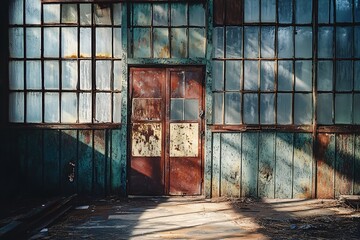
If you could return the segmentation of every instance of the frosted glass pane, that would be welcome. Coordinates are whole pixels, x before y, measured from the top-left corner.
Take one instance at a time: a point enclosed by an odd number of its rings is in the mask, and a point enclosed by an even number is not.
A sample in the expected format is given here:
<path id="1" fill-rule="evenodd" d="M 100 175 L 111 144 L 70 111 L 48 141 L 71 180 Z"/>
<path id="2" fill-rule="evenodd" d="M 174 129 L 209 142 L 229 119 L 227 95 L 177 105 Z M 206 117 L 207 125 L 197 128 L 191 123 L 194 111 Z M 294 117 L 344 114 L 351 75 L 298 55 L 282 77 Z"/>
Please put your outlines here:
<path id="1" fill-rule="evenodd" d="M 19 58 L 25 57 L 24 56 L 24 33 L 23 28 L 10 28 L 9 31 L 9 45 L 10 57 Z"/>
<path id="2" fill-rule="evenodd" d="M 260 123 L 263 124 L 274 124 L 275 122 L 275 94 L 261 94 L 260 101 Z"/>
<path id="3" fill-rule="evenodd" d="M 77 61 L 63 61 L 62 64 L 62 89 L 69 90 L 75 90 L 77 89 L 78 79 L 78 74 Z"/>
<path id="4" fill-rule="evenodd" d="M 335 124 L 348 124 L 352 123 L 352 94 L 336 94 L 335 97 Z"/>
<path id="5" fill-rule="evenodd" d="M 43 15 L 44 23 L 59 23 L 60 21 L 60 4 L 44 4 L 43 7 Z"/>
<path id="6" fill-rule="evenodd" d="M 11 0 L 13 1 L 9 1 L 9 24 L 22 24 L 23 22 L 23 0 Z"/>
<path id="7" fill-rule="evenodd" d="M 121 93 L 114 93 L 113 96 L 113 122 L 116 123 L 120 123 L 121 121 Z"/>
<path id="8" fill-rule="evenodd" d="M 192 26 L 205 26 L 205 13 L 204 4 L 191 4 L 189 7 L 189 25 Z"/>
<path id="9" fill-rule="evenodd" d="M 153 54 L 154 58 L 169 58 L 170 56 L 169 34 L 169 33 L 167 28 L 154 28 L 153 31 L 153 49 L 154 53 Z"/>
<path id="10" fill-rule="evenodd" d="M 199 100 L 197 99 L 185 99 L 184 106 L 184 120 L 197 120 L 199 116 Z"/>
<path id="11" fill-rule="evenodd" d="M 296 6 L 296 14 L 295 12 L 296 19 L 296 23 L 300 24 L 304 24 L 311 23 L 312 21 L 312 0 L 296 0 L 295 3 L 296 3 L 295 8 Z"/>
<path id="12" fill-rule="evenodd" d="M 296 61 L 295 64 L 295 90 L 298 91 L 312 91 L 312 61 Z"/>
<path id="13" fill-rule="evenodd" d="M 311 58 L 312 56 L 312 28 L 310 27 L 296 27 L 295 42 L 295 57 L 300 58 Z"/>
<path id="14" fill-rule="evenodd" d="M 308 94 L 296 93 L 294 97 L 294 124 L 301 125 L 308 124 L 312 124 L 312 117 L 313 113 L 312 104 L 312 94 L 310 93 Z"/>
<path id="15" fill-rule="evenodd" d="M 117 3 L 113 4 L 113 19 L 114 25 L 121 25 L 122 23 L 122 7 L 121 3 Z"/>
<path id="16" fill-rule="evenodd" d="M 44 85 L 45 89 L 51 89 L 55 90 L 59 89 L 59 62 L 57 61 L 44 61 Z"/>
<path id="17" fill-rule="evenodd" d="M 292 122 L 292 94 L 290 93 L 278 93 L 277 100 L 277 123 L 280 124 L 291 124 Z"/>
<path id="18" fill-rule="evenodd" d="M 187 47 L 188 43 L 187 42 L 188 36 L 186 28 L 175 28 L 171 29 L 171 50 L 172 58 L 186 58 L 188 54 L 187 53 Z"/>
<path id="19" fill-rule="evenodd" d="M 177 99 L 173 98 L 171 99 L 170 114 L 170 119 L 173 120 L 184 120 L 184 99 Z"/>
<path id="20" fill-rule="evenodd" d="M 150 29 L 148 28 L 134 28 L 133 31 L 133 57 L 136 58 L 148 58 L 151 56 L 150 53 Z"/>
<path id="21" fill-rule="evenodd" d="M 213 37 L 213 41 L 214 57 L 217 58 L 223 58 L 224 56 L 224 28 L 222 27 L 216 27 L 215 29 L 214 27 Z"/>
<path id="22" fill-rule="evenodd" d="M 147 3 L 143 3 L 145 4 L 133 4 L 133 25 L 136 26 L 149 26 L 151 23 L 151 18 L 152 20 L 151 13 L 151 5 Z"/>
<path id="23" fill-rule="evenodd" d="M 55 27 L 56 28 L 45 28 L 43 29 L 44 39 L 47 41 L 44 41 L 44 57 L 59 57 L 59 51 L 60 53 L 59 44 L 59 35 L 60 31 L 59 28 Z"/>
<path id="24" fill-rule="evenodd" d="M 96 96 L 96 119 L 94 119 L 98 122 L 111 122 L 111 104 L 108 103 L 111 103 L 111 94 L 107 93 L 97 93 Z"/>
<path id="25" fill-rule="evenodd" d="M 292 15 L 293 11 L 292 2 L 291 0 L 278 0 L 278 15 L 279 23 L 292 23 Z"/>
<path id="26" fill-rule="evenodd" d="M 317 72 L 318 70 L 318 76 L 317 87 L 318 91 L 331 91 L 333 88 L 333 62 L 331 61 L 319 61 L 318 63 L 318 67 Z"/>
<path id="27" fill-rule="evenodd" d="M 26 28 L 26 56 L 29 58 L 40 58 L 41 54 L 41 28 Z"/>
<path id="28" fill-rule="evenodd" d="M 245 22 L 259 22 L 259 0 L 244 0 L 244 16 Z"/>
<path id="29" fill-rule="evenodd" d="M 349 58 L 352 57 L 353 47 L 353 28 L 351 27 L 337 27 L 336 30 L 336 56 L 339 57 Z"/>
<path id="30" fill-rule="evenodd" d="M 244 66 L 244 89 L 247 90 L 258 90 L 258 72 L 259 74 L 258 68 L 259 66 L 258 61 L 245 61 Z"/>
<path id="31" fill-rule="evenodd" d="M 332 58 L 333 56 L 333 42 L 334 44 L 333 37 L 333 28 L 331 27 L 319 27 L 318 38 L 318 57 L 321 58 Z"/>
<path id="32" fill-rule="evenodd" d="M 91 28 L 80 28 L 80 57 L 91 57 L 91 34 L 92 36 Z"/>
<path id="33" fill-rule="evenodd" d="M 360 0 L 354 0 L 354 8 L 355 22 L 359 22 L 360 20 Z"/>
<path id="34" fill-rule="evenodd" d="M 354 64 L 354 90 L 359 91 L 360 89 L 360 61 L 355 61 Z"/>
<path id="35" fill-rule="evenodd" d="M 225 96 L 225 124 L 240 124 L 241 122 L 241 94 L 238 92 L 233 92 L 229 93 L 226 93 Z"/>
<path id="36" fill-rule="evenodd" d="M 242 61 L 226 61 L 226 90 L 240 90 L 241 79 L 242 71 Z"/>
<path id="37" fill-rule="evenodd" d="M 261 22 L 275 22 L 276 20 L 276 0 L 268 0 L 266 1 L 262 1 L 261 4 Z"/>
<path id="38" fill-rule="evenodd" d="M 242 57 L 242 28 L 238 27 L 226 27 L 226 57 L 229 58 L 238 58 Z"/>
<path id="39" fill-rule="evenodd" d="M 245 27 L 244 32 L 245 36 L 244 37 L 244 52 L 245 58 L 258 58 L 259 56 L 259 27 Z"/>
<path id="40" fill-rule="evenodd" d="M 92 17 L 91 10 L 91 4 L 80 4 L 80 24 L 83 25 L 91 25 L 91 15 Z"/>
<path id="41" fill-rule="evenodd" d="M 26 64 L 26 88 L 29 89 L 41 89 L 42 87 L 42 80 L 41 65 L 41 61 L 27 61 Z"/>
<path id="42" fill-rule="evenodd" d="M 278 61 L 278 90 L 281 91 L 291 91 L 293 88 L 293 81 L 294 77 L 293 70 L 293 62 L 291 61 Z"/>
<path id="43" fill-rule="evenodd" d="M 172 3 L 171 6 L 171 26 L 183 26 L 187 25 L 187 5 L 182 3 Z"/>
<path id="44" fill-rule="evenodd" d="M 110 90 L 110 86 L 112 73 L 111 61 L 97 61 L 96 64 L 96 89 L 101 90 Z"/>
<path id="45" fill-rule="evenodd" d="M 269 90 L 271 91 L 275 90 L 275 62 L 273 61 L 262 61 L 261 63 L 260 82 L 260 88 L 263 92 L 265 90 Z"/>
<path id="46" fill-rule="evenodd" d="M 112 5 L 106 5 L 94 4 L 94 9 L 95 23 L 98 25 L 111 25 L 111 10 L 110 6 Z"/>
<path id="47" fill-rule="evenodd" d="M 212 65 L 213 79 L 213 90 L 223 90 L 224 88 L 224 62 L 222 61 L 213 61 Z"/>
<path id="48" fill-rule="evenodd" d="M 27 104 L 26 122 L 31 123 L 37 123 L 42 122 L 42 93 L 36 92 L 28 92 L 27 95 Z"/>
<path id="49" fill-rule="evenodd" d="M 244 110 L 243 108 L 244 114 L 243 119 L 245 124 L 258 124 L 259 121 L 258 116 L 258 95 L 256 94 L 244 94 Z"/>
<path id="50" fill-rule="evenodd" d="M 80 93 L 79 96 L 79 122 L 82 123 L 90 123 L 92 118 L 92 98 L 91 93 Z"/>
<path id="51" fill-rule="evenodd" d="M 114 90 L 118 90 L 118 91 L 122 90 L 122 78 L 123 74 L 121 65 L 121 61 L 115 61 L 113 62 L 114 66 L 114 74 L 113 72 L 114 77 L 114 81 L 113 86 L 114 86 Z"/>
<path id="52" fill-rule="evenodd" d="M 214 93 L 213 96 L 213 123 L 216 124 L 222 124 L 223 122 L 223 100 L 223 93 Z"/>
<path id="53" fill-rule="evenodd" d="M 160 3 L 158 4 L 154 4 L 153 7 L 153 25 L 156 26 L 168 26 L 168 4 L 164 4 Z"/>
<path id="54" fill-rule="evenodd" d="M 59 97 L 59 93 L 45 93 L 45 97 L 44 101 L 45 101 L 44 121 L 47 123 L 57 123 L 60 121 L 60 117 Z"/>
<path id="55" fill-rule="evenodd" d="M 196 28 L 189 28 L 189 57 L 195 57 L 204 58 L 205 56 L 205 51 L 206 41 L 205 34 L 205 30 L 201 28 L 202 29 Z"/>
<path id="56" fill-rule="evenodd" d="M 9 121 L 12 122 L 24 122 L 24 93 L 20 92 L 9 93 Z"/>
<path id="57" fill-rule="evenodd" d="M 279 58 L 291 58 L 294 56 L 293 41 L 293 27 L 279 27 L 278 30 L 278 54 Z"/>
<path id="58" fill-rule="evenodd" d="M 340 61 L 336 62 L 336 90 L 341 91 L 351 91 L 353 88 L 353 66 L 352 61 Z"/>
<path id="59" fill-rule="evenodd" d="M 318 22 L 321 23 L 332 23 L 333 21 L 333 0 L 318 0 Z"/>
<path id="60" fill-rule="evenodd" d="M 353 123 L 356 124 L 360 124 L 360 94 L 354 94 L 354 119 Z"/>
<path id="61" fill-rule="evenodd" d="M 114 37 L 113 44 L 114 44 L 113 47 L 114 57 L 117 58 L 121 58 L 122 56 L 122 43 L 121 39 L 122 37 L 121 32 L 121 28 L 113 28 Z"/>
<path id="62" fill-rule="evenodd" d="M 40 24 L 41 18 L 41 0 L 25 0 L 25 5 L 26 17 L 25 15 L 26 23 L 29 24 Z"/>
<path id="63" fill-rule="evenodd" d="M 62 47 L 61 52 L 62 52 L 61 56 L 65 58 L 76 58 L 78 55 L 77 28 L 71 27 L 73 28 L 63 28 L 61 29 L 62 33 L 61 40 L 62 38 Z"/>
<path id="64" fill-rule="evenodd" d="M 77 5 L 75 4 L 62 4 L 62 13 L 61 22 L 64 23 L 77 23 Z"/>
<path id="65" fill-rule="evenodd" d="M 336 0 L 336 21 L 339 22 L 352 22 L 353 15 L 352 12 L 352 0 Z"/>
<path id="66" fill-rule="evenodd" d="M 275 55 L 275 27 L 262 27 L 261 30 L 261 57 L 266 58 L 273 58 Z"/>
<path id="67" fill-rule="evenodd" d="M 92 88 L 92 62 L 89 60 L 85 60 L 87 61 L 80 61 L 80 89 L 83 90 L 91 90 Z"/>
<path id="68" fill-rule="evenodd" d="M 354 29 L 354 38 L 355 36 L 354 43 L 354 57 L 359 58 L 360 56 L 360 28 L 359 26 L 355 26 Z"/>
<path id="69" fill-rule="evenodd" d="M 96 28 L 96 56 L 99 57 L 111 57 L 112 55 L 112 46 L 110 42 L 109 44 L 109 40 L 112 39 L 112 29 L 110 28 Z"/>
<path id="70" fill-rule="evenodd" d="M 62 93 L 61 98 L 61 122 L 64 123 L 76 123 L 77 121 L 77 94 L 75 93 Z"/>
<path id="71" fill-rule="evenodd" d="M 24 62 L 22 61 L 10 61 L 9 64 L 9 88 L 12 90 L 20 90 L 24 89 Z"/>
<path id="72" fill-rule="evenodd" d="M 333 109 L 332 111 L 333 105 L 333 95 L 331 94 L 325 93 L 327 94 L 318 94 L 317 97 L 317 120 L 319 124 L 332 124 L 333 122 Z"/>

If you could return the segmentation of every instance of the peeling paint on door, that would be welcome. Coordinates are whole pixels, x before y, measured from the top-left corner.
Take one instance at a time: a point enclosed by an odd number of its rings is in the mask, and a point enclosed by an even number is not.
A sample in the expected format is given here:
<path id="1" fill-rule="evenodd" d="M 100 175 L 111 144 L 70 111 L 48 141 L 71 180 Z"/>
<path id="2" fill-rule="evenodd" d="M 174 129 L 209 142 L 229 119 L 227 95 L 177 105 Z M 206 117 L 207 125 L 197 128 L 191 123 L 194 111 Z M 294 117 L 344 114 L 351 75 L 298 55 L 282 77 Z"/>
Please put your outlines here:
<path id="1" fill-rule="evenodd" d="M 162 128 L 160 123 L 154 123 L 144 124 L 138 123 L 140 124 L 134 124 L 132 128 L 132 156 L 137 157 L 161 157 L 161 140 Z"/>
<path id="2" fill-rule="evenodd" d="M 198 123 L 170 123 L 170 157 L 198 157 L 198 148 L 199 128 Z"/>

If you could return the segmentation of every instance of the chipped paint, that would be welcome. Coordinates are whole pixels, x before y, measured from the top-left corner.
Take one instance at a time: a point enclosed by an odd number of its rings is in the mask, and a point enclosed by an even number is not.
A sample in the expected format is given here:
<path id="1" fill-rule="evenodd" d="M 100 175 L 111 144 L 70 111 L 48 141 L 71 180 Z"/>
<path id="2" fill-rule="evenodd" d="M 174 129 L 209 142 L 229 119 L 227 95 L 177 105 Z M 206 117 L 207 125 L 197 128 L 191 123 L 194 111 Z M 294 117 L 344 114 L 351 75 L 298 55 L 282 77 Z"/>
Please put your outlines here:
<path id="1" fill-rule="evenodd" d="M 134 124 L 132 128 L 132 156 L 137 157 L 161 157 L 161 142 L 162 128 L 160 123 L 150 123 L 144 124 L 138 123 L 140 124 Z"/>
<path id="2" fill-rule="evenodd" d="M 198 150 L 199 128 L 199 123 L 170 123 L 170 157 L 198 157 Z"/>

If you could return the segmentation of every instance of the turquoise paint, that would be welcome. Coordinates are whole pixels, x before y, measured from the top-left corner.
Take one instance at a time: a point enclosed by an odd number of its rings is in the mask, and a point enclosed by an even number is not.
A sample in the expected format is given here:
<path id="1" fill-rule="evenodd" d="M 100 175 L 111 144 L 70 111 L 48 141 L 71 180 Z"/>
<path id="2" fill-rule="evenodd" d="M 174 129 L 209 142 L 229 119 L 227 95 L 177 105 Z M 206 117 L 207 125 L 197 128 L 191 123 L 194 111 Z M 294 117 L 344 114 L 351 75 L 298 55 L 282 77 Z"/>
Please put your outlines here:
<path id="1" fill-rule="evenodd" d="M 75 178 L 73 182 L 69 182 L 69 162 L 73 162 L 77 167 L 79 164 L 77 158 L 77 130 L 62 130 L 61 133 L 60 166 L 60 176 L 61 192 L 67 194 L 72 194 L 76 192 L 76 184 L 78 181 L 78 176 L 79 172 L 75 173 Z"/>
<path id="2" fill-rule="evenodd" d="M 91 130 L 78 130 L 78 139 L 74 139 L 75 141 L 78 140 L 78 161 L 77 168 L 78 174 L 76 175 L 77 179 L 78 193 L 88 194 L 93 193 L 93 177 L 95 173 L 95 166 L 93 156 L 94 152 L 93 131 Z"/>
<path id="3" fill-rule="evenodd" d="M 241 157 L 242 164 L 241 171 L 242 169 L 241 180 L 241 197 L 251 196 L 256 197 L 258 194 L 258 181 L 259 147 L 258 143 L 259 139 L 259 132 L 246 132 L 242 134 L 242 159 Z M 239 141 L 239 146 L 241 143 Z"/>
<path id="4" fill-rule="evenodd" d="M 354 188 L 353 192 L 355 195 L 359 195 L 360 193 L 360 135 L 356 135 L 355 141 L 354 166 Z"/>
<path id="5" fill-rule="evenodd" d="M 260 133 L 259 136 L 259 154 L 258 187 L 258 197 L 274 198 L 275 192 L 275 143 L 276 133 Z"/>
<path id="6" fill-rule="evenodd" d="M 59 176 L 60 162 L 60 130 L 44 130 L 44 186 L 44 190 L 51 195 L 55 195 L 59 192 L 60 188 L 60 180 Z"/>

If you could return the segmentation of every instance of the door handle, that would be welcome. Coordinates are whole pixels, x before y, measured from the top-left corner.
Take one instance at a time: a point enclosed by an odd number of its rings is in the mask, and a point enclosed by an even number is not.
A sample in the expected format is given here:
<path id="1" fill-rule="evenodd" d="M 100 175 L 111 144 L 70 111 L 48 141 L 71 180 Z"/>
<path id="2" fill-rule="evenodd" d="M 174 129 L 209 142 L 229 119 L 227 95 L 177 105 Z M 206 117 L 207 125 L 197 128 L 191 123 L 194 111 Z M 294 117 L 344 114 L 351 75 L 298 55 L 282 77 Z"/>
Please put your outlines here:
<path id="1" fill-rule="evenodd" d="M 204 110 L 200 110 L 199 115 L 200 118 L 203 119 L 205 115 L 205 111 Z"/>

